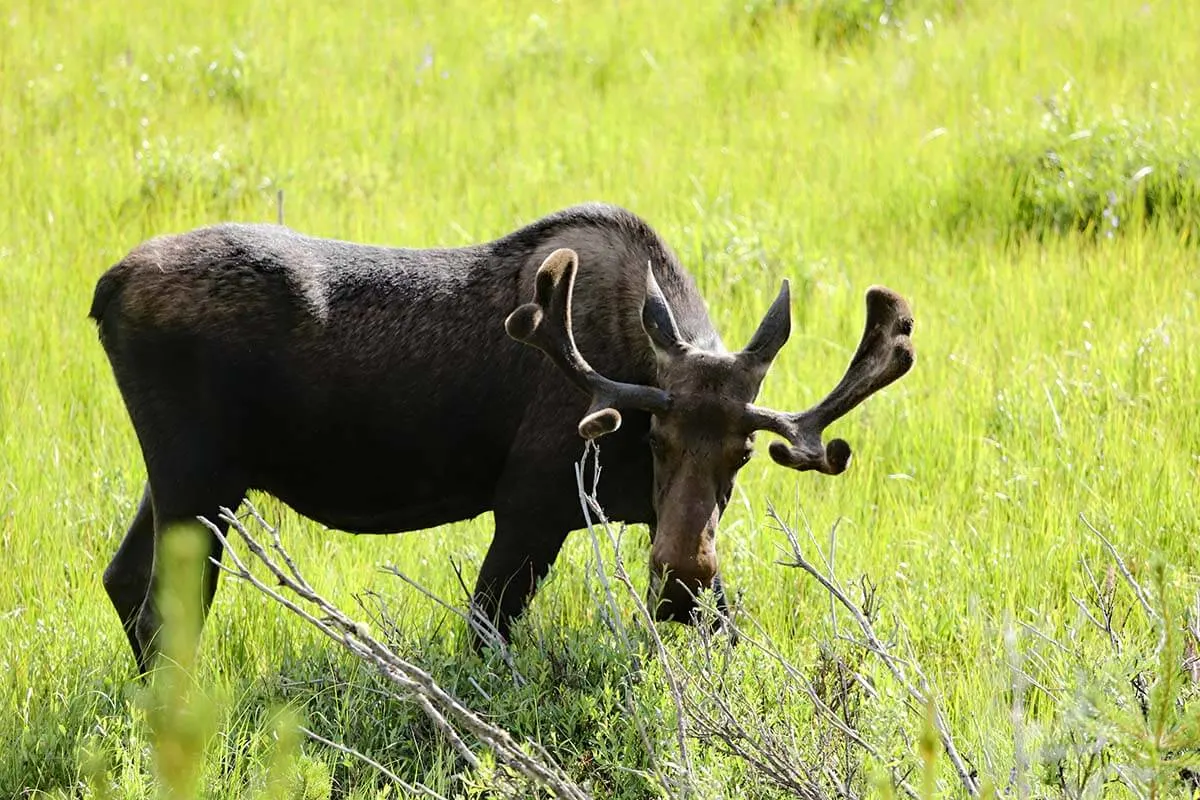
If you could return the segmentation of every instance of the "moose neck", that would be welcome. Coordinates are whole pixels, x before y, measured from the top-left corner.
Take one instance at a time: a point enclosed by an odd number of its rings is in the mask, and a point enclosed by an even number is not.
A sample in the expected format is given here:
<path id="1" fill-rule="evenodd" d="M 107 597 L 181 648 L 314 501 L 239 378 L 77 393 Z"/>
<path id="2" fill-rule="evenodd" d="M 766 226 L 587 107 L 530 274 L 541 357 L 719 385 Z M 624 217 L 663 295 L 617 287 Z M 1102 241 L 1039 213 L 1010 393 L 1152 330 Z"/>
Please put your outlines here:
<path id="1" fill-rule="evenodd" d="M 578 253 L 579 265 L 573 288 L 572 323 L 574 337 L 581 354 L 599 371 L 616 380 L 652 384 L 657 382 L 656 359 L 640 319 L 646 292 L 646 268 L 648 263 L 673 313 L 683 340 L 704 351 L 727 352 L 710 319 L 698 288 L 669 246 L 646 224 L 628 215 L 614 215 L 604 206 L 582 206 L 554 214 L 495 243 L 495 255 L 504 258 L 518 257 L 523 265 L 516 296 L 522 300 L 532 293 L 535 273 L 547 256 L 558 248 L 567 247 Z"/>

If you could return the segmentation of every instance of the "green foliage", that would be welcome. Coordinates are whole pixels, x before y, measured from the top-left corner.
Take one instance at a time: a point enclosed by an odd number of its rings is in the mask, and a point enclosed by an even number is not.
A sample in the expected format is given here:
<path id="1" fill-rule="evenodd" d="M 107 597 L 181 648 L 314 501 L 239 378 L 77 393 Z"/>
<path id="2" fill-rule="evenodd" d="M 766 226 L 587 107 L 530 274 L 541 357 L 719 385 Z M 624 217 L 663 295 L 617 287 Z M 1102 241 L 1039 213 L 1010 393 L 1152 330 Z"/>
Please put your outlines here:
<path id="1" fill-rule="evenodd" d="M 213 732 L 212 712 L 192 680 L 195 670 L 195 646 L 203 623 L 201 601 L 205 559 L 208 553 L 207 533 L 195 525 L 178 527 L 164 533 L 155 553 L 155 569 L 161 577 L 157 606 L 160 610 L 163 631 L 157 640 L 162 649 L 150 681 L 150 689 L 144 696 L 144 708 L 154 749 L 155 776 L 161 788 L 161 797 L 169 799 L 194 797 L 198 788 L 199 770 L 207 743 Z"/>
<path id="2" fill-rule="evenodd" d="M 1015 124 L 1008 116 L 983 112 L 979 137 L 983 154 L 974 154 L 962 182 L 946 205 L 950 228 L 969 225 L 999 228 L 1010 238 L 1043 238 L 1075 231 L 1105 239 L 1160 224 L 1193 244 L 1200 233 L 1200 135 L 1188 116 L 1157 115 L 1132 119 L 1117 112 L 1110 117 L 1087 116 L 1078 108 L 1069 83 L 1062 92 L 1044 99 L 1040 123 L 1031 131 Z"/>
<path id="3" fill-rule="evenodd" d="M 751 30 L 759 30 L 764 26 L 781 24 L 781 17 L 789 24 L 808 34 L 815 46 L 842 49 L 883 38 L 912 36 L 915 32 L 962 12 L 965 4 L 964 0 L 748 0 L 736 4 Z"/>
<path id="4" fill-rule="evenodd" d="M 1196 714 L 1191 625 L 1200 520 L 1196 236 L 1197 132 L 1192 110 L 1200 73 L 1200 6 L 1189 0 L 977 3 L 903 2 L 496 4 L 155 3 L 66 1 L 7 5 L 0 19 L 0 541 L 6 572 L 0 595 L 0 796 L 140 798 L 192 791 L 200 797 L 395 798 L 373 767 L 299 735 L 296 723 L 451 796 L 487 793 L 492 772 L 471 773 L 421 714 L 364 667 L 240 584 L 223 583 L 194 661 L 143 692 L 99 577 L 132 516 L 145 479 L 138 445 L 86 313 L 97 275 L 145 237 L 224 219 L 274 221 L 277 189 L 286 189 L 286 222 L 304 232 L 401 245 L 463 244 L 495 236 L 573 201 L 606 199 L 644 214 L 692 269 L 727 344 L 744 344 L 785 276 L 793 282 L 795 328 L 760 397 L 768 406 L 803 409 L 834 384 L 861 331 L 863 290 L 882 282 L 913 300 L 917 368 L 829 431 L 855 446 L 853 467 L 839 478 L 784 472 L 760 454 L 741 472 L 719 543 L 727 583 L 803 675 L 816 676 L 829 632 L 827 596 L 776 563 L 781 537 L 766 520 L 766 501 L 821 530 L 844 517 L 836 558 L 841 573 L 868 573 L 939 696 L 959 746 L 997 796 L 1012 793 L 1014 679 L 1005 627 L 1031 681 L 1022 694 L 1028 786 L 1034 796 L 1098 797 L 1122 792 L 1115 764 L 1142 793 L 1186 797 Z M 462 597 L 451 559 L 470 583 L 490 539 L 490 517 L 397 537 L 349 537 L 325 531 L 274 502 L 260 502 L 314 583 L 349 610 L 363 591 L 387 594 L 395 644 L 494 721 L 541 742 L 600 798 L 658 796 L 652 764 L 675 759 L 675 705 L 650 657 L 635 665 L 607 635 L 587 573 L 590 543 L 573 536 L 516 637 L 520 686 L 502 664 L 466 654 L 461 624 L 374 568 L 390 560 L 444 598 Z M 882 755 L 863 760 L 859 791 L 894 795 L 893 766 L 953 797 L 957 780 L 944 755 L 920 761 L 921 722 L 881 670 L 859 717 Z M 819 755 L 809 706 L 772 661 L 741 647 L 725 672 L 730 702 Z M 1107 563 L 1077 513 L 1111 521 L 1111 535 L 1167 626 L 1146 618 L 1115 576 L 1119 648 L 1073 602 L 1096 593 L 1079 562 Z M 783 791 L 715 743 L 691 743 L 704 796 L 779 798 Z M 622 548 L 630 568 L 646 563 L 645 531 L 631 529 Z M 687 656 L 695 641 L 665 626 L 667 645 Z"/>
<path id="5" fill-rule="evenodd" d="M 144 213 L 149 208 L 178 203 L 182 197 L 191 197 L 216 210 L 227 209 L 226 214 L 244 204 L 248 197 L 273 198 L 276 186 L 271 177 L 257 174 L 242 156 L 229 152 L 223 143 L 210 153 L 192 153 L 181 139 L 171 143 L 160 137 L 153 140 L 144 140 L 135 154 L 136 166 L 141 183 L 138 195 L 124 203 L 123 210 L 127 213 Z"/>

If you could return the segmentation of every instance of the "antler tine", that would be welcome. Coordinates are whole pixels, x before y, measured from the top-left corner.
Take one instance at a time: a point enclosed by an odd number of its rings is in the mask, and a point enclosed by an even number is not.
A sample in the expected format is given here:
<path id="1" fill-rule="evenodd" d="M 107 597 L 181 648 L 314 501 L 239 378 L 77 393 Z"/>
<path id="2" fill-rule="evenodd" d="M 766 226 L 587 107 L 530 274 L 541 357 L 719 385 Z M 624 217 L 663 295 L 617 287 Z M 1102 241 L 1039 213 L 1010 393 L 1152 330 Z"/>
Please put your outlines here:
<path id="1" fill-rule="evenodd" d="M 786 438 L 791 445 L 776 441 L 769 448 L 770 455 L 777 463 L 800 471 L 815 470 L 832 475 L 840 474 L 847 468 L 851 455 L 850 445 L 842 439 L 833 439 L 826 445 L 821 441 L 824 429 L 857 406 L 866 398 L 897 380 L 909 371 L 915 362 L 915 354 L 910 337 L 914 323 L 908 303 L 898 294 L 883 286 L 872 286 L 866 293 L 867 318 L 861 341 L 840 382 L 825 398 L 808 410 L 792 414 L 751 406 L 746 412 L 752 429 L 768 430 Z"/>
<path id="2" fill-rule="evenodd" d="M 587 362 L 578 350 L 573 337 L 571 323 L 571 306 L 574 280 L 578 264 L 578 255 L 569 248 L 561 248 L 548 255 L 536 274 L 534 301 L 517 307 L 504 322 L 509 337 L 542 350 L 575 385 L 592 396 L 592 404 L 578 425 L 580 436 L 589 440 L 617 430 L 621 423 L 620 407 L 659 412 L 666 410 L 670 402 L 669 394 L 660 388 L 614 381 L 596 372 Z"/>

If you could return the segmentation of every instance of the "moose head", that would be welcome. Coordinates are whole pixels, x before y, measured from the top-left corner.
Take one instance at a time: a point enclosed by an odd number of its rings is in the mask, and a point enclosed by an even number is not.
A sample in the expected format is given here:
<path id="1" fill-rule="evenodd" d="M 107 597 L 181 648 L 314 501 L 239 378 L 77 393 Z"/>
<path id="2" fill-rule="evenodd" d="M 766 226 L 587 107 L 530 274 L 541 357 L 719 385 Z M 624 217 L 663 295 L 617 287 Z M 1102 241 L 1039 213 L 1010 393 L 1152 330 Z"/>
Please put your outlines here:
<path id="1" fill-rule="evenodd" d="M 802 412 L 782 412 L 753 404 L 769 368 L 791 333 L 790 294 L 787 280 L 745 348 L 735 353 L 695 347 L 681 337 L 673 313 L 648 264 L 641 323 L 656 356 L 657 385 L 640 385 L 614 381 L 595 371 L 577 349 L 572 331 L 571 304 L 578 257 L 574 250 L 560 247 L 548 256 L 537 272 L 534 300 L 517 308 L 504 322 L 509 337 L 542 350 L 575 385 L 591 396 L 591 405 L 577 427 L 582 438 L 591 442 L 621 427 L 621 409 L 638 409 L 652 414 L 648 442 L 653 455 L 655 525 L 650 556 L 650 604 L 659 620 L 689 621 L 698 591 L 713 587 L 718 575 L 716 537 L 718 522 L 729 500 L 737 473 L 750 459 L 756 432 L 767 431 L 783 438 L 770 444 L 769 452 L 774 462 L 798 471 L 815 470 L 832 476 L 844 472 L 851 458 L 850 444 L 839 438 L 823 443 L 823 430 L 871 395 L 903 376 L 914 364 L 911 309 L 903 298 L 885 287 L 873 286 L 866 293 L 866 324 L 862 339 L 841 381 L 822 401 Z"/>

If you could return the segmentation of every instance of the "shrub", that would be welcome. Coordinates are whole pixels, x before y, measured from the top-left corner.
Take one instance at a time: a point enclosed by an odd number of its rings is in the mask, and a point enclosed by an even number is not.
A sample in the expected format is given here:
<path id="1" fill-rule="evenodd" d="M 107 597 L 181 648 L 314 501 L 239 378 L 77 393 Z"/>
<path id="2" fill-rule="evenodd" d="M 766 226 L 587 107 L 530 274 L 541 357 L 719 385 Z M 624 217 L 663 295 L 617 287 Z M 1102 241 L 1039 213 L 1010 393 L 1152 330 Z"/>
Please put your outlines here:
<path id="1" fill-rule="evenodd" d="M 142 140 L 134 156 L 140 182 L 136 194 L 126 201 L 123 211 L 140 213 L 144 210 L 166 209 L 186 198 L 198 200 L 221 215 L 228 215 L 256 200 L 271 202 L 279 186 L 277 180 L 240 153 L 231 151 L 225 144 L 217 144 L 210 152 L 202 153 L 178 139 L 160 137 Z"/>
<path id="2" fill-rule="evenodd" d="M 961 11 L 965 0 L 750 0 L 739 5 L 739 11 L 752 30 L 760 30 L 782 15 L 794 20 L 800 28 L 810 32 L 812 43 L 818 46 L 840 49 L 863 43 L 875 37 L 902 35 L 915 19 L 950 16 Z"/>
<path id="3" fill-rule="evenodd" d="M 1108 118 L 1087 117 L 1073 105 L 1068 84 L 1061 94 L 1042 100 L 1043 114 L 1033 131 L 1013 130 L 1009 115 L 984 114 L 980 134 L 980 151 L 971 155 L 947 204 L 947 222 L 953 230 L 995 225 L 1006 239 L 1032 238 L 1036 240 L 1073 231 L 1108 238 L 1151 225 L 1167 225 L 1189 241 L 1195 238 L 1200 220 L 1200 152 L 1186 116 L 1133 118 L 1117 113 Z"/>

